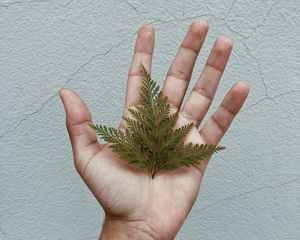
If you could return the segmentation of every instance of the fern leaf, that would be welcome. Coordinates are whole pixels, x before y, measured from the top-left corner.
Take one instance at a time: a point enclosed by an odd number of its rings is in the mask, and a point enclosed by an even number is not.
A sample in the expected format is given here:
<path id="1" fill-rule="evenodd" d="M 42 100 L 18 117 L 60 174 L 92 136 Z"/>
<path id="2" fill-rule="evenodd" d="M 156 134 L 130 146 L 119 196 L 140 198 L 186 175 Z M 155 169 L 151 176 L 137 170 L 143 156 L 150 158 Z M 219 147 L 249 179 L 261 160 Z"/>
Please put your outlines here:
<path id="1" fill-rule="evenodd" d="M 174 128 L 179 116 L 178 112 L 170 114 L 171 108 L 167 96 L 163 96 L 160 86 L 153 80 L 143 65 L 141 65 L 143 73 L 143 79 L 140 91 L 140 104 L 128 109 L 130 116 L 121 118 L 127 123 L 127 128 L 124 132 L 118 129 L 101 125 L 96 125 L 90 122 L 89 126 L 95 130 L 97 134 L 107 142 L 112 144 L 110 146 L 115 153 L 116 153 L 125 161 L 142 169 L 146 169 L 151 177 L 154 178 L 155 174 L 161 170 L 175 170 L 181 167 L 187 167 L 196 166 L 200 161 L 209 157 L 213 154 L 222 150 L 226 147 L 218 146 L 212 146 L 204 144 L 192 144 L 191 142 L 184 144 L 184 140 L 189 132 L 193 127 L 193 123 L 187 124 L 179 128 L 175 129 Z"/>

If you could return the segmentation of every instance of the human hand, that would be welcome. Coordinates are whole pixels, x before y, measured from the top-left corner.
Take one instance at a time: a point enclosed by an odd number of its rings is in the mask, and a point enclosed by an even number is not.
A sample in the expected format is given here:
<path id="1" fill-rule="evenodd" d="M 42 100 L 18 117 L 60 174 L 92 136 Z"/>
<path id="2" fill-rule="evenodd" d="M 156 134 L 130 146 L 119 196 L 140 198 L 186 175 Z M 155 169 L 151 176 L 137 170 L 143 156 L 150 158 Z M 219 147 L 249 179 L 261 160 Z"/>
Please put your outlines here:
<path id="1" fill-rule="evenodd" d="M 120 159 L 106 144 L 100 144 L 97 140 L 96 134 L 88 125 L 92 120 L 89 110 L 77 94 L 70 90 L 64 88 L 60 93 L 66 112 L 67 126 L 72 146 L 75 166 L 77 170 L 105 211 L 105 219 L 100 239 L 173 239 L 185 220 L 197 197 L 202 178 L 209 160 L 202 161 L 195 167 L 185 167 L 172 171 L 161 170 L 152 180 L 146 172 Z M 220 106 L 202 127 L 198 129 L 213 100 L 217 87 L 230 55 L 232 47 L 232 41 L 223 35 L 216 40 L 203 70 L 189 97 L 182 108 L 182 102 L 188 86 L 196 59 L 206 36 L 208 29 L 207 23 L 202 20 L 194 20 L 191 25 L 168 72 L 162 89 L 163 94 L 167 96 L 173 111 L 179 111 L 179 117 L 176 128 L 192 121 L 195 125 L 185 139 L 189 142 L 217 145 L 228 129 L 233 119 L 242 106 L 249 92 L 249 86 L 242 81 L 236 83 L 225 96 Z M 141 85 L 143 74 L 140 67 L 141 62 L 150 73 L 154 41 L 154 28 L 150 25 L 144 25 L 140 29 L 137 37 L 133 59 L 129 70 L 126 96 L 123 115 L 127 116 L 129 107 L 139 104 L 139 89 Z M 119 128 L 123 130 L 126 126 L 122 117 Z"/>

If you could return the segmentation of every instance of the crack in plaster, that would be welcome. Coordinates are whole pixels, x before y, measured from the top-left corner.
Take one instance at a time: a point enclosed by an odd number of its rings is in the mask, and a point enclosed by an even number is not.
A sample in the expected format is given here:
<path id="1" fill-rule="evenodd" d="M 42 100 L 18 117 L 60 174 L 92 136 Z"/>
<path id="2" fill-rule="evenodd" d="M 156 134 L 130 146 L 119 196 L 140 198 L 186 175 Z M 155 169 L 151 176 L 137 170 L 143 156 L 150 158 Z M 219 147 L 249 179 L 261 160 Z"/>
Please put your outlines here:
<path id="1" fill-rule="evenodd" d="M 233 29 L 227 21 L 226 18 L 228 17 L 232 10 L 237 0 L 235 0 L 232 4 L 228 11 L 224 17 L 225 18 L 221 18 L 224 22 L 227 28 L 227 29 L 241 37 L 242 37 L 243 41 L 243 45 L 244 45 L 247 51 L 251 56 L 254 60 L 256 62 L 259 73 L 261 80 L 262 83 L 265 90 L 265 96 L 261 101 L 265 98 L 267 98 L 269 97 L 268 88 L 265 80 L 263 75 L 262 68 L 260 62 L 256 56 L 252 52 L 252 51 L 247 44 L 247 40 L 261 27 L 262 27 L 269 16 L 276 5 L 280 3 L 283 0 L 279 0 L 275 2 L 274 2 L 268 10 L 262 21 L 254 28 L 250 34 L 246 35 L 243 34 Z"/>
<path id="2" fill-rule="evenodd" d="M 256 32 L 260 27 L 264 26 L 265 21 L 266 21 L 274 7 L 282 1 L 283 0 L 279 0 L 275 2 L 274 2 L 268 10 L 262 21 L 258 24 L 246 38 L 246 42 L 255 32 L 256 34 Z"/>
<path id="3" fill-rule="evenodd" d="M 27 1 L 18 1 L 10 2 L 2 4 L 0 4 L 0 8 L 5 8 L 7 9 L 12 6 L 17 5 L 23 4 L 38 3 L 48 3 L 53 4 L 60 7 L 66 7 L 71 4 L 74 0 L 71 0 L 64 4 L 59 4 L 61 3 L 54 2 L 47 0 L 31 0 Z"/>
<path id="4" fill-rule="evenodd" d="M 227 21 L 226 18 L 228 17 L 231 12 L 237 1 L 238 0 L 234 0 L 232 4 L 227 12 L 223 18 L 219 18 L 222 20 L 223 20 L 228 30 L 229 30 L 234 33 L 243 38 L 244 42 L 246 39 L 248 37 L 243 34 L 233 29 Z"/>
<path id="5" fill-rule="evenodd" d="M 249 55 L 252 57 L 256 64 L 260 77 L 262 83 L 264 88 L 265 93 L 265 97 L 263 98 L 269 98 L 268 86 L 267 85 L 265 80 L 260 62 L 258 59 L 249 47 L 246 42 L 247 41 L 249 36 L 247 36 L 231 28 L 231 27 L 226 20 L 226 16 L 222 18 L 221 17 L 217 17 L 211 14 L 201 14 L 203 15 L 198 15 L 190 17 L 180 18 L 169 19 L 169 20 L 156 19 L 149 23 L 161 22 L 164 23 L 176 21 L 181 21 L 190 20 L 207 16 L 210 16 L 216 19 L 223 21 L 227 29 L 241 37 L 242 37 L 244 46 Z M 271 6 L 272 9 L 281 0 L 280 0 Z M 270 8 L 264 19 L 270 14 L 271 11 Z"/>
<path id="6" fill-rule="evenodd" d="M 231 12 L 237 1 L 238 0 L 234 0 L 226 14 L 225 13 L 224 20 L 225 20 Z"/>
<path id="7" fill-rule="evenodd" d="M 245 35 L 233 29 L 227 21 L 226 18 L 228 17 L 232 10 L 234 6 L 237 1 L 238 0 L 235 0 L 231 6 L 228 11 L 222 19 L 229 30 L 235 33 L 243 38 L 245 42 L 261 27 L 262 27 L 269 16 L 274 7 L 282 1 L 283 0 L 279 0 L 275 2 L 274 2 L 268 10 L 266 14 L 263 18 L 263 19 L 257 26 L 253 28 L 251 33 L 247 35 Z"/>
<path id="8" fill-rule="evenodd" d="M 225 18 L 221 18 L 224 22 L 224 23 L 228 30 L 236 34 L 242 38 L 244 42 L 247 40 L 247 36 L 233 29 L 230 25 Z"/>
<path id="9" fill-rule="evenodd" d="M 262 70 L 261 65 L 258 59 L 255 55 L 256 54 L 253 54 L 251 49 L 250 49 L 246 43 L 245 41 L 244 44 L 244 45 L 249 54 L 250 54 L 256 63 L 259 73 L 261 80 L 262 83 L 265 90 L 265 97 L 268 98 L 269 96 L 268 92 L 268 88 L 264 78 Z"/>
<path id="10" fill-rule="evenodd" d="M 248 191 L 234 195 L 233 195 L 229 197 L 218 200 L 201 208 L 198 210 L 196 211 L 203 211 L 215 206 L 219 204 L 220 203 L 230 200 L 236 199 L 247 195 L 251 195 L 253 193 L 261 191 L 267 189 L 272 189 L 272 190 L 285 186 L 289 184 L 294 183 L 300 180 L 300 176 L 288 181 L 275 185 L 267 185 Z"/>
<path id="11" fill-rule="evenodd" d="M 136 6 L 133 5 L 133 4 L 128 1 L 130 0 L 125 0 L 125 3 L 139 15 L 140 15 L 140 13 Z"/>
<path id="12" fill-rule="evenodd" d="M 297 90 L 293 90 L 285 92 L 272 96 L 266 96 L 260 99 L 256 102 L 250 105 L 249 105 L 245 108 L 240 111 L 241 112 L 243 112 L 250 109 L 251 108 L 267 100 L 272 100 L 282 96 L 284 96 L 294 93 L 300 93 L 300 89 L 295 89 Z"/>
<path id="13" fill-rule="evenodd" d="M 114 49 L 120 46 L 130 38 L 135 35 L 137 31 L 135 31 L 134 34 L 130 35 L 130 36 L 124 39 L 119 43 L 115 45 L 114 45 L 105 51 L 101 53 L 96 54 L 83 64 L 74 72 L 71 75 L 58 91 L 56 92 L 52 95 L 36 110 L 32 112 L 26 116 L 21 119 L 15 126 L 15 127 L 7 131 L 3 134 L 0 137 L 0 139 L 4 138 L 5 136 L 14 132 L 23 122 L 42 111 L 47 104 L 58 95 L 60 90 L 67 86 L 76 75 L 84 68 L 89 64 L 96 58 L 103 55 L 106 55 Z"/>
<path id="14" fill-rule="evenodd" d="M 263 26 L 268 17 L 275 6 L 281 2 L 281 0 L 277 0 L 279 1 L 274 2 L 268 10 L 262 21 L 254 28 L 250 34 L 246 36 L 242 34 L 241 35 L 244 39 L 243 45 L 244 45 L 248 53 L 254 60 L 256 62 L 259 73 L 261 80 L 262 83 L 265 90 L 265 97 L 264 97 L 257 102 L 258 103 L 263 101 L 263 100 L 272 98 L 273 97 L 269 97 L 268 87 L 265 80 L 260 62 L 258 59 L 247 44 L 247 42 L 257 30 L 258 29 Z M 224 20 L 225 24 L 227 25 L 225 18 Z M 229 24 L 228 25 L 230 28 Z M 239 34 L 238 32 L 237 34 Z"/>
<path id="15" fill-rule="evenodd" d="M 43 0 L 32 0 L 24 2 L 22 1 L 18 1 L 10 2 L 2 4 L 0 4 L 0 8 L 9 8 L 11 6 L 21 4 L 34 3 L 39 2 L 37 3 L 45 2 L 45 0 L 41 1 Z"/>

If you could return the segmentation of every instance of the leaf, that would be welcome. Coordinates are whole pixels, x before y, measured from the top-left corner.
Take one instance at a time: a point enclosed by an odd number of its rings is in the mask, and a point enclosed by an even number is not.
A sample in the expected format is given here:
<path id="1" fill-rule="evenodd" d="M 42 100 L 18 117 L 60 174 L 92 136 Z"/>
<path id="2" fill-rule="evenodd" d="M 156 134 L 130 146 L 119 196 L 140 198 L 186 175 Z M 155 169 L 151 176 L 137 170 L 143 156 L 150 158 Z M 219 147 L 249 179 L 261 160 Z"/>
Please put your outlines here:
<path id="1" fill-rule="evenodd" d="M 169 170 L 174 170 L 179 168 L 179 167 L 176 163 L 170 162 L 168 163 L 166 163 L 162 168 L 162 169 Z"/>
<path id="2" fill-rule="evenodd" d="M 102 125 L 97 125 L 89 123 L 90 127 L 95 130 L 98 135 L 107 142 L 111 143 L 110 148 L 124 160 L 131 164 L 143 169 L 147 169 L 150 176 L 154 178 L 155 174 L 162 169 L 169 170 L 175 170 L 183 166 L 188 167 L 194 166 L 204 159 L 205 159 L 225 148 L 221 146 L 212 146 L 204 144 L 192 144 L 191 142 L 184 144 L 185 137 L 193 127 L 193 122 L 176 129 L 174 128 L 179 116 L 178 112 L 170 113 L 171 107 L 168 101 L 168 97 L 163 95 L 161 88 L 152 78 L 143 65 L 141 65 L 144 76 L 140 90 L 140 101 L 139 105 L 128 108 L 130 116 L 122 117 L 128 126 L 125 131 Z"/>

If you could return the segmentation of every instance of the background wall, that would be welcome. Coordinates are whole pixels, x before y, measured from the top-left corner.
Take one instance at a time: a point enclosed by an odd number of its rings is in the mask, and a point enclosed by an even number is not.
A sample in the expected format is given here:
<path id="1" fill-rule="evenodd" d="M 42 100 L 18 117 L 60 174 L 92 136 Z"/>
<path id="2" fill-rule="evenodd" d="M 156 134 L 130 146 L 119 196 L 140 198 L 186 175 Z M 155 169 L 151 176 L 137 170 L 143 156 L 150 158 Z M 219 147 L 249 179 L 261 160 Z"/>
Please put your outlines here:
<path id="1" fill-rule="evenodd" d="M 236 240 L 271 239 L 300 240 L 300 152 L 299 148 L 300 130 L 300 60 L 300 0 L 248 0 L 166 1 L 162 0 L 148 1 L 44 0 L 0 0 L 0 7 L 0 157 L 0 239 L 96 239 L 100 232 L 103 216 L 102 210 L 74 169 L 70 145 L 65 127 L 65 114 L 57 92 L 63 87 L 71 88 L 80 94 L 91 110 L 95 121 L 116 127 L 122 112 L 127 72 L 131 60 L 137 29 L 144 23 L 153 23 L 156 29 L 156 46 L 153 62 L 153 77 L 161 84 L 170 63 L 191 21 L 199 17 L 208 21 L 210 26 L 209 34 L 196 66 L 190 87 L 194 85 L 215 38 L 222 33 L 230 36 L 234 42 L 234 49 L 212 109 L 217 106 L 228 89 L 236 80 L 245 79 L 251 87 L 251 93 L 242 111 L 221 144 L 228 146 L 227 150 L 215 156 L 209 166 L 203 181 L 201 192 L 188 218 L 176 239 L 225 239 Z"/>

